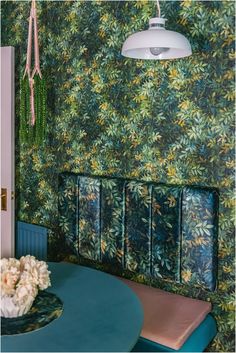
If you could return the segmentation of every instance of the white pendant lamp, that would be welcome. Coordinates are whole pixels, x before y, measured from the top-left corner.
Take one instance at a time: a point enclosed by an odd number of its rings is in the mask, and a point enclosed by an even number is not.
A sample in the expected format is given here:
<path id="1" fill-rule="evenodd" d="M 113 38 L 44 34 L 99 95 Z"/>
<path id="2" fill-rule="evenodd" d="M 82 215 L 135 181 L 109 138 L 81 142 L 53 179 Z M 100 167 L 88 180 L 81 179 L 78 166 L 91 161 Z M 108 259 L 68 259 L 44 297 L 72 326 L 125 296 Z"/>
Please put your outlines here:
<path id="1" fill-rule="evenodd" d="M 126 57 L 138 59 L 156 60 L 171 59 L 175 59 L 190 56 L 192 53 L 190 44 L 186 37 L 179 33 L 172 31 L 167 30 L 164 28 L 166 19 L 162 18 L 161 17 L 159 1 L 157 0 L 158 17 L 152 18 L 149 21 L 149 29 L 144 31 L 138 32 L 131 35 L 126 39 L 123 45 L 121 54 Z"/>

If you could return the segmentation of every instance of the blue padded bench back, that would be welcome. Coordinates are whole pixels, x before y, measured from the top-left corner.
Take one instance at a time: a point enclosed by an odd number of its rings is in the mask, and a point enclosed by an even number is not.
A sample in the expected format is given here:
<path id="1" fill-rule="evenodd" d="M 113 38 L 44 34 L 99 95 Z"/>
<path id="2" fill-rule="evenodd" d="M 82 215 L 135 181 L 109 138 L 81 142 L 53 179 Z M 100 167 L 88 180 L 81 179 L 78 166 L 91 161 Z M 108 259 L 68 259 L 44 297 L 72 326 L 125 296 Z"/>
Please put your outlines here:
<path id="1" fill-rule="evenodd" d="M 84 258 L 104 263 L 109 263 L 127 270 L 153 277 L 201 286 L 210 290 L 214 290 L 216 286 L 217 266 L 217 246 L 218 194 L 217 189 L 191 186 L 179 186 L 156 183 L 95 176 L 89 176 L 70 173 L 62 173 L 59 177 L 59 202 L 60 226 L 65 235 L 67 242 L 76 254 Z"/>

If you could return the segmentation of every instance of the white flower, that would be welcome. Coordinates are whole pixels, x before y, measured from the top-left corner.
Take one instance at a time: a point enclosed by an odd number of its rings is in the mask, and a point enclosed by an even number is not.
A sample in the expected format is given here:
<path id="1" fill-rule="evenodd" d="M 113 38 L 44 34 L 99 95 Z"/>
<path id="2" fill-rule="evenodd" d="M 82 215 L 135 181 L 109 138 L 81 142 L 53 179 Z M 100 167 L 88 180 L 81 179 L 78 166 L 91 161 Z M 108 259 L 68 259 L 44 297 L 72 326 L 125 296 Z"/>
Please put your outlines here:
<path id="1" fill-rule="evenodd" d="M 50 272 L 46 263 L 42 261 L 38 261 L 34 256 L 28 255 L 22 257 L 18 260 L 13 258 L 5 259 L 6 258 L 0 259 L 1 276 L 0 285 L 1 293 L 1 297 L 11 296 L 16 304 L 22 305 L 31 301 L 35 298 L 37 294 L 39 289 L 42 290 L 46 288 L 51 285 L 49 276 Z"/>
<path id="2" fill-rule="evenodd" d="M 1 294 L 9 295 L 13 295 L 15 290 L 16 285 L 20 276 L 20 264 L 19 260 L 13 259 L 14 258 L 6 259 L 4 258 L 0 260 L 1 274 L 0 284 Z"/>
<path id="3" fill-rule="evenodd" d="M 1 294 L 12 295 L 14 295 L 15 289 L 16 284 L 18 279 L 18 276 L 14 275 L 9 271 L 3 271 L 5 272 L 1 273 L 1 280 L 0 282 Z"/>
<path id="4" fill-rule="evenodd" d="M 37 296 L 38 292 L 37 286 L 31 283 L 23 282 L 25 281 L 20 281 L 16 289 L 15 296 L 14 294 L 14 299 L 15 303 L 24 304 L 29 301 L 31 301 Z"/>
<path id="5" fill-rule="evenodd" d="M 41 261 L 39 261 L 37 265 L 38 273 L 38 283 L 39 287 L 41 290 L 45 289 L 49 286 L 51 286 L 50 278 L 49 276 L 51 272 L 49 271 L 48 270 L 48 266 L 45 262 Z"/>

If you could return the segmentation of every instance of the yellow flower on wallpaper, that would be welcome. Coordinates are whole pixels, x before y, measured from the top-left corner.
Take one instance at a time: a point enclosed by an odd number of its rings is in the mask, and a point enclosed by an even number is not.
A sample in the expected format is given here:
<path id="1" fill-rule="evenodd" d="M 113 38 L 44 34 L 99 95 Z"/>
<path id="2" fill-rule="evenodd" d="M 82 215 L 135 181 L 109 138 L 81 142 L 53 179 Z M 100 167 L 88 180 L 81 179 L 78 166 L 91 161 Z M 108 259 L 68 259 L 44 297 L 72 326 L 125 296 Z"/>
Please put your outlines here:
<path id="1" fill-rule="evenodd" d="M 176 203 L 176 198 L 175 200 L 174 196 L 169 196 L 168 199 L 169 207 L 175 207 Z"/>
<path id="2" fill-rule="evenodd" d="M 81 219 L 79 223 L 79 226 L 81 231 L 84 230 L 84 229 L 86 225 L 86 223 L 84 219 Z"/>
<path id="3" fill-rule="evenodd" d="M 170 165 L 170 166 L 167 167 L 167 175 L 170 177 L 176 176 L 176 168 L 175 167 Z"/>
<path id="4" fill-rule="evenodd" d="M 171 69 L 169 72 L 169 78 L 172 79 L 178 77 L 178 73 L 177 69 Z"/>
<path id="5" fill-rule="evenodd" d="M 107 245 L 107 244 L 102 238 L 101 240 L 101 249 L 102 253 L 104 253 L 106 249 Z"/>
<path id="6" fill-rule="evenodd" d="M 183 271 L 181 274 L 182 279 L 186 282 L 189 282 L 192 276 L 191 270 L 185 270 L 187 271 Z"/>

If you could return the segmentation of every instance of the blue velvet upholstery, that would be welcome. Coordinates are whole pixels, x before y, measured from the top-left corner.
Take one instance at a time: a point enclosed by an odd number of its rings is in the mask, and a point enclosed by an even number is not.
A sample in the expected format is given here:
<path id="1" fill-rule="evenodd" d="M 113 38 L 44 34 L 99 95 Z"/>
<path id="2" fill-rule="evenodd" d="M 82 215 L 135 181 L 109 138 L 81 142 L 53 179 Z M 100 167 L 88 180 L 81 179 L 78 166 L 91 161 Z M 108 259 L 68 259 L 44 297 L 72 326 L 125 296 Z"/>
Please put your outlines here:
<path id="1" fill-rule="evenodd" d="M 79 240 L 79 247 L 78 245 L 80 255 L 93 260 L 100 260 L 101 256 L 100 221 L 100 181 L 96 179 L 84 177 L 80 177 L 79 180 L 79 223 L 78 227 L 79 233 L 78 242 Z"/>
<path id="2" fill-rule="evenodd" d="M 104 179 L 102 182 L 101 209 L 101 254 L 103 263 L 109 263 L 113 265 L 118 266 L 123 269 L 124 265 L 124 199 L 124 185 L 121 180 L 113 179 Z"/>
<path id="3" fill-rule="evenodd" d="M 131 181 L 126 184 L 125 225 L 126 252 L 125 259 L 126 269 L 143 274 L 151 274 L 151 225 L 149 219 L 150 219 L 151 205 L 151 188 L 144 183 Z"/>
<path id="4" fill-rule="evenodd" d="M 74 174 L 69 174 L 65 177 L 59 178 L 59 190 L 63 190 L 63 193 L 59 193 L 58 202 L 59 212 L 60 216 L 59 223 L 61 231 L 65 234 L 68 245 L 72 248 L 73 246 L 74 251 L 78 252 L 78 239 L 79 235 L 78 228 L 78 222 L 79 218 L 78 209 L 78 177 Z"/>
<path id="5" fill-rule="evenodd" d="M 161 268 L 161 274 L 163 278 L 170 279 L 180 282 L 180 256 L 181 234 L 181 207 L 182 189 L 179 187 L 164 186 L 163 184 L 158 186 L 153 186 L 152 213 L 152 222 L 153 226 L 152 231 L 152 248 L 153 260 L 152 275 L 158 277 Z M 163 267 L 163 260 L 165 265 Z"/>
<path id="6" fill-rule="evenodd" d="M 129 270 L 141 275 L 146 275 L 151 278 L 161 278 L 191 285 L 198 285 L 205 289 L 214 290 L 216 286 L 217 268 L 217 230 L 218 208 L 218 189 L 189 186 L 178 186 L 139 181 L 93 176 L 88 176 L 70 173 L 62 173 L 59 178 L 59 207 L 61 228 L 72 251 L 81 257 L 103 263 L 109 263 L 125 270 Z"/>
<path id="7" fill-rule="evenodd" d="M 135 352 L 203 352 L 208 345 L 215 336 L 217 332 L 216 323 L 213 317 L 209 314 L 201 324 L 197 328 L 191 335 L 184 344 L 179 350 L 175 350 L 151 341 L 141 337 L 139 339 L 132 351 Z"/>
<path id="8" fill-rule="evenodd" d="M 214 290 L 217 272 L 217 240 L 216 236 L 217 232 L 217 217 L 214 217 L 217 208 L 218 200 L 217 194 L 208 189 L 203 188 L 185 187 L 183 190 L 182 213 L 182 264 L 181 268 L 182 274 L 188 272 L 192 274 L 191 278 L 188 281 L 189 284 L 196 282 L 212 290 Z M 183 282 L 185 282 L 183 274 L 182 276 Z M 199 246 L 194 246 L 195 243 Z"/>

